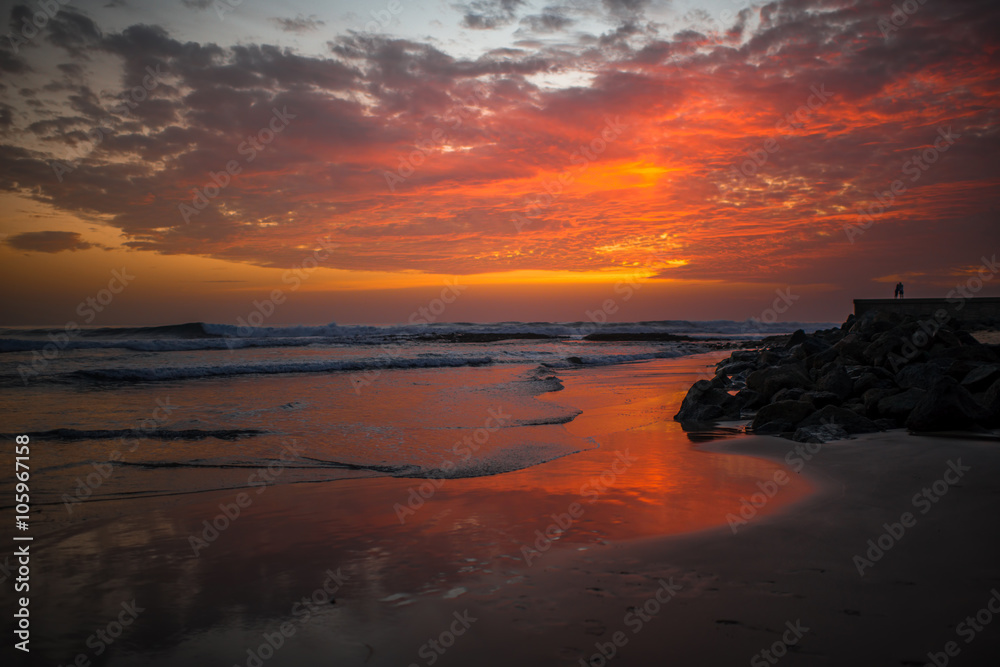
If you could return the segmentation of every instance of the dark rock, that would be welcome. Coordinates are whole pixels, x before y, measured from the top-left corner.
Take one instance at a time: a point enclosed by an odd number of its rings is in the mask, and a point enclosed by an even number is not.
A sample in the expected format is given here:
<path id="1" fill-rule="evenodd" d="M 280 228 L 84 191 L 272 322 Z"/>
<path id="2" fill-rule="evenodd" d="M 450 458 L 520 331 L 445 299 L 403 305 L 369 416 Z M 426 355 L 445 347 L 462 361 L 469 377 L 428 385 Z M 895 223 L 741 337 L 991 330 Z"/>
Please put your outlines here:
<path id="1" fill-rule="evenodd" d="M 747 388 L 743 388 L 737 393 L 735 397 L 742 411 L 743 410 L 757 410 L 765 404 L 764 400 L 760 393 Z"/>
<path id="2" fill-rule="evenodd" d="M 875 388 L 883 389 L 896 387 L 894 380 L 885 379 L 874 373 L 870 372 L 866 372 L 854 381 L 852 395 L 857 396 L 862 396 L 869 390 Z"/>
<path id="3" fill-rule="evenodd" d="M 791 336 L 786 344 L 786 348 L 790 348 L 800 344 L 807 340 L 807 336 L 803 329 L 797 329 Z"/>
<path id="4" fill-rule="evenodd" d="M 880 430 L 874 422 L 866 417 L 857 414 L 849 409 L 832 405 L 828 405 L 808 417 L 799 423 L 799 427 L 830 425 L 836 424 L 841 426 L 849 433 L 863 433 L 876 432 Z"/>
<path id="5" fill-rule="evenodd" d="M 809 402 L 817 409 L 821 408 L 827 405 L 839 405 L 842 401 L 841 397 L 833 392 L 825 391 L 808 391 L 801 394 L 798 398 Z M 797 390 L 786 390 L 789 392 Z"/>
<path id="6" fill-rule="evenodd" d="M 1000 379 L 1000 365 L 992 365 L 987 365 L 979 366 L 969 372 L 961 381 L 961 385 L 971 392 L 978 392 L 987 390 L 996 380 Z"/>
<path id="7" fill-rule="evenodd" d="M 987 345 L 980 345 L 978 346 L 970 346 L 950 347 L 936 346 L 927 353 L 927 357 L 969 361 L 983 363 L 995 363 L 1000 362 L 1000 358 L 992 347 Z"/>
<path id="8" fill-rule="evenodd" d="M 991 428 L 1000 426 L 1000 380 L 997 380 L 985 393 L 983 399 L 983 410 L 982 421 L 984 425 Z"/>
<path id="9" fill-rule="evenodd" d="M 936 379 L 926 394 L 915 407 L 905 422 L 906 427 L 913 431 L 919 432 L 968 429 L 975 426 L 987 416 L 986 411 L 977 403 L 969 392 L 952 378 L 945 376 Z"/>
<path id="10" fill-rule="evenodd" d="M 900 422 L 894 419 L 888 418 L 880 418 L 873 421 L 881 430 L 890 430 L 902 427 Z"/>
<path id="11" fill-rule="evenodd" d="M 926 394 L 926 390 L 915 387 L 913 387 L 903 392 L 892 395 L 879 400 L 877 405 L 878 417 L 890 418 L 903 423 L 909 415 Z"/>
<path id="12" fill-rule="evenodd" d="M 693 385 L 682 402 L 681 408 L 674 418 L 679 421 L 692 422 L 709 422 L 739 418 L 741 406 L 735 397 L 731 395 L 724 389 L 718 386 L 717 378 L 710 380 L 700 380 Z"/>
<path id="13" fill-rule="evenodd" d="M 978 346 L 983 344 L 967 331 L 963 330 L 958 330 L 954 332 L 963 346 Z"/>
<path id="14" fill-rule="evenodd" d="M 891 388 L 875 388 L 867 390 L 862 397 L 863 402 L 865 406 L 867 416 L 873 419 L 879 417 L 878 406 L 880 402 L 886 398 L 901 393 L 898 388 L 893 387 Z"/>
<path id="15" fill-rule="evenodd" d="M 835 352 L 842 361 L 852 361 L 858 363 L 865 363 L 864 351 L 868 344 L 863 340 L 860 334 L 854 333 L 849 333 L 831 348 Z"/>
<path id="16" fill-rule="evenodd" d="M 879 334 L 873 338 L 871 343 L 865 348 L 863 353 L 865 361 L 871 365 L 892 368 L 893 362 L 898 359 L 923 360 L 923 352 L 913 348 L 909 341 L 909 331 L 899 326 L 891 330 Z M 907 345 L 908 356 L 903 355 L 903 346 Z"/>
<path id="17" fill-rule="evenodd" d="M 867 411 L 866 407 L 861 399 L 853 399 L 845 403 L 841 406 L 852 411 L 859 415 L 867 417 Z"/>
<path id="18" fill-rule="evenodd" d="M 768 404 L 761 408 L 755 416 L 751 424 L 751 430 L 756 433 L 777 433 L 793 431 L 796 425 L 812 413 L 814 409 L 812 405 L 803 401 L 786 400 Z"/>
<path id="19" fill-rule="evenodd" d="M 737 376 L 751 371 L 756 368 L 756 364 L 751 362 L 742 361 L 738 361 L 720 367 L 727 374 L 731 376 Z"/>
<path id="20" fill-rule="evenodd" d="M 765 349 L 760 354 L 758 364 L 763 367 L 772 367 L 781 364 L 787 356 L 784 352 L 774 349 Z"/>
<path id="21" fill-rule="evenodd" d="M 797 401 L 801 399 L 806 392 L 803 388 L 794 388 L 782 389 L 775 393 L 770 402 L 774 402 L 786 400 Z"/>
<path id="22" fill-rule="evenodd" d="M 845 368 L 841 365 L 837 365 L 828 371 L 816 382 L 816 389 L 819 391 L 832 393 L 839 397 L 840 401 L 844 400 L 852 394 L 854 384 L 848 375 Z"/>
<path id="23" fill-rule="evenodd" d="M 761 393 L 764 397 L 769 399 L 782 389 L 799 388 L 806 388 L 811 384 L 807 375 L 798 367 L 794 365 L 782 365 L 771 368 L 763 368 L 753 372 L 747 376 L 747 387 Z"/>
<path id="24" fill-rule="evenodd" d="M 916 388 L 929 389 L 936 380 L 944 376 L 944 372 L 940 366 L 936 364 L 924 363 L 908 364 L 899 370 L 895 378 L 898 385 L 903 389 Z"/>

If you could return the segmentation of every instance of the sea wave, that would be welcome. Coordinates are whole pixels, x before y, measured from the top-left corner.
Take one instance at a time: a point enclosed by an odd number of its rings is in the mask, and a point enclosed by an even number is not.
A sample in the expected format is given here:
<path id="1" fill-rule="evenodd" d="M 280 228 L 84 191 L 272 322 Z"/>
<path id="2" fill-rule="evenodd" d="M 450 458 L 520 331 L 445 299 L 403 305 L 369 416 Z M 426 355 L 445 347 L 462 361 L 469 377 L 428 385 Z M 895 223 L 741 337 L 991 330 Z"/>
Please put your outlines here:
<path id="1" fill-rule="evenodd" d="M 597 325 L 588 321 L 566 322 L 435 323 L 411 325 L 340 325 L 336 324 L 257 327 L 201 322 L 145 327 L 129 327 L 0 329 L 0 352 L 20 352 L 41 350 L 54 346 L 60 349 L 121 349 L 156 352 L 343 344 L 356 345 L 377 345 L 392 341 L 435 341 L 457 343 L 495 342 L 499 340 L 525 338 L 547 338 L 578 339 L 598 331 L 601 335 L 626 334 L 636 336 L 685 335 L 697 338 L 742 336 L 750 339 L 790 332 L 800 328 L 810 331 L 837 325 L 824 323 L 780 322 L 766 324 L 752 320 L 741 321 L 719 320 L 708 321 L 662 320 Z"/>

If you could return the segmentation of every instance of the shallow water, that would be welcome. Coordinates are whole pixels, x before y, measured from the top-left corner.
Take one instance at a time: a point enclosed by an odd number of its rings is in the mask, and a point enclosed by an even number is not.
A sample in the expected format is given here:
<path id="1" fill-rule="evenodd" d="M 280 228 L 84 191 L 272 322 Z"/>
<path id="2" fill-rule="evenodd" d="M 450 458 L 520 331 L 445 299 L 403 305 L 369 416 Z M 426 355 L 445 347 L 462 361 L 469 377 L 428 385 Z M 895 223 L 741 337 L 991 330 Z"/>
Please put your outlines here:
<path id="1" fill-rule="evenodd" d="M 64 388 L 93 411 L 74 416 L 80 429 L 113 422 L 128 424 L 164 394 L 177 406 L 165 428 L 256 428 L 269 433 L 235 440 L 164 441 L 140 440 L 128 466 L 119 466 L 94 492 L 105 499 L 43 506 L 33 563 L 32 611 L 35 619 L 33 652 L 51 664 L 68 664 L 79 654 L 114 665 L 199 663 L 246 664 L 265 636 L 286 621 L 295 632 L 265 664 L 430 664 L 418 653 L 425 637 L 436 633 L 455 611 L 504 604 L 504 582 L 557 565 L 563 552 L 603 548 L 604 543 L 717 527 L 779 467 L 765 460 L 698 451 L 672 417 L 690 384 L 721 354 L 558 371 L 565 388 L 559 392 L 549 373 L 524 365 L 386 371 L 359 395 L 338 375 L 273 376 L 139 384 L 126 389 Z M 43 441 L 32 451 L 38 482 L 50 499 L 115 446 L 114 440 Z M 99 657 L 91 634 L 114 620 L 131 599 L 144 610 Z M 283 438 L 296 438 L 302 459 L 365 464 L 363 469 L 277 465 Z M 390 474 L 441 474 L 448 460 L 465 469 L 499 474 L 456 478 L 390 477 L 370 467 L 385 463 L 417 467 Z M 764 511 L 772 512 L 808 493 L 808 485 L 796 477 Z M 483 444 L 466 460 L 456 446 L 467 435 L 474 443 L 478 429 Z M 272 461 L 272 485 L 246 486 L 247 475 L 261 474 Z M 330 604 L 322 587 L 330 571 L 343 578 Z M 209 467 L 154 465 L 156 461 L 213 462 Z M 509 416 L 509 422 L 490 432 L 491 412 Z M 295 605 L 314 593 L 319 605 Z M 222 467 L 220 460 L 252 467 Z"/>

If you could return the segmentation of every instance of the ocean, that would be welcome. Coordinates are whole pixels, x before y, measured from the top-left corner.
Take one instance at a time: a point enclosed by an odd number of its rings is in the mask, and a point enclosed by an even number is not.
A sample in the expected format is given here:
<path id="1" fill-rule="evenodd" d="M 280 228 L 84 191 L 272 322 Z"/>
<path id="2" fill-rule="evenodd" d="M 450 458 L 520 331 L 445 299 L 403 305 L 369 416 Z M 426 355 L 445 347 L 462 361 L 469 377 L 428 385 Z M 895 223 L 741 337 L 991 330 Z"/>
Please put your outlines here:
<path id="1" fill-rule="evenodd" d="M 138 327 L 0 329 L 0 391 L 9 435 L 24 433 L 46 445 L 33 495 L 36 507 L 72 507 L 75 501 L 183 494 L 280 481 L 256 477 L 248 481 L 248 472 L 280 465 L 282 483 L 324 481 L 367 476 L 468 477 L 499 474 L 535 465 L 594 446 L 550 427 L 570 421 L 579 413 L 534 400 L 535 396 L 561 388 L 558 372 L 671 358 L 717 349 L 730 339 L 747 339 L 825 325 L 790 323 L 660 321 L 620 324 L 509 322 L 486 325 L 469 323 L 385 326 L 296 326 L 260 328 L 204 323 Z M 513 415 L 497 422 L 484 443 L 460 444 L 477 433 L 497 404 Z M 583 338 L 595 332 L 604 337 L 691 338 L 686 341 L 591 341 Z"/>
<path id="2" fill-rule="evenodd" d="M 415 326 L 294 326 L 257 329 L 202 323 L 154 327 L 0 329 L 0 395 L 5 439 L 30 438 L 30 523 L 37 650 L 52 665 L 99 657 L 92 633 L 132 603 L 145 610 L 101 664 L 179 664 L 211 657 L 221 664 L 253 665 L 259 638 L 291 617 L 302 631 L 268 666 L 336 657 L 346 664 L 424 664 L 413 647 L 392 637 L 400 622 L 419 637 L 423 615 L 458 613 L 455 603 L 502 604 L 492 593 L 560 561 L 556 552 L 725 525 L 725 515 L 779 467 L 765 460 L 700 452 L 672 417 L 690 384 L 709 373 L 733 342 L 827 324 L 663 321 L 601 326 L 600 336 L 633 340 L 585 340 L 585 323 L 442 324 Z M 297 618 L 293 604 L 335 576 L 337 598 Z M 763 514 L 804 495 L 809 485 L 796 480 Z M 6 475 L 0 489 L 0 506 L 13 513 L 15 479 Z M 8 573 L 14 555 L 4 552 L 0 566 Z"/>

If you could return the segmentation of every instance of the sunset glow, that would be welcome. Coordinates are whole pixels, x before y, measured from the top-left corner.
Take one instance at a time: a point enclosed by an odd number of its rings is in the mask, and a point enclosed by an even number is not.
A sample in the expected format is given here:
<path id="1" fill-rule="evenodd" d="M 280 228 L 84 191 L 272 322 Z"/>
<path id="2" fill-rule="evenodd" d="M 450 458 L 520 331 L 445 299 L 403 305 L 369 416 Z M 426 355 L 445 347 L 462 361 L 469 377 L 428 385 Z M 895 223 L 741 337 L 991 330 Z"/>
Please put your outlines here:
<path id="1" fill-rule="evenodd" d="M 768 304 L 779 287 L 802 295 L 794 319 L 839 320 L 854 297 L 888 296 L 888 285 L 905 278 L 912 296 L 941 296 L 994 249 L 999 186 L 996 110 L 1000 105 L 996 7 L 977 2 L 927 2 L 893 18 L 893 3 L 827 0 L 748 3 L 574 2 L 554 8 L 518 0 L 457 5 L 440 14 L 417 2 L 388 3 L 387 8 L 302 2 L 293 10 L 246 2 L 223 13 L 209 2 L 185 1 L 170 13 L 147 2 L 108 7 L 65 5 L 35 37 L 4 45 L 0 144 L 5 273 L 40 276 L 15 295 L 5 294 L 5 323 L 64 322 L 78 300 L 99 287 L 112 267 L 129 266 L 137 285 L 110 322 L 233 318 L 255 296 L 283 286 L 282 276 L 331 243 L 293 302 L 275 321 L 393 322 L 455 277 L 480 295 L 456 305 L 449 320 L 531 319 L 539 309 L 523 286 L 568 296 L 545 319 L 574 320 L 622 281 L 642 277 L 646 296 L 615 317 L 624 320 L 753 316 Z M 20 5 L 9 11 L 14 36 L 34 11 Z M 157 312 L 135 306 L 156 297 Z M 79 295 L 65 285 L 72 273 Z"/>

